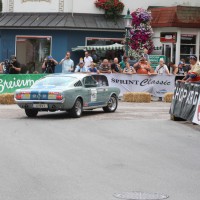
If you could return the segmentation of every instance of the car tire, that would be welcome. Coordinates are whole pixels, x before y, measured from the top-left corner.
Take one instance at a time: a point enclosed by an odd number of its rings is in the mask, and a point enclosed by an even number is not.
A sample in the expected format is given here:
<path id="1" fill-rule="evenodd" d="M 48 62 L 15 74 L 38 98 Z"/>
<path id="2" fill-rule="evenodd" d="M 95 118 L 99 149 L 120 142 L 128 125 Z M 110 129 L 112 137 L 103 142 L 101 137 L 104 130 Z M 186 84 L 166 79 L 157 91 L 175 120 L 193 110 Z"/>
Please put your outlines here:
<path id="1" fill-rule="evenodd" d="M 80 98 L 76 99 L 76 100 L 73 107 L 71 107 L 73 108 L 69 110 L 69 115 L 74 118 L 80 118 L 82 114 L 83 109 L 82 100 Z"/>
<path id="2" fill-rule="evenodd" d="M 25 109 L 25 112 L 28 117 L 36 117 L 38 113 L 38 111 L 33 109 Z"/>
<path id="3" fill-rule="evenodd" d="M 170 117 L 171 120 L 174 121 L 184 121 L 182 118 L 178 117 L 174 116 L 176 115 L 171 114 Z"/>
<path id="4" fill-rule="evenodd" d="M 112 95 L 110 98 L 106 107 L 103 107 L 104 112 L 115 112 L 116 108 L 117 110 L 118 103 L 118 99 L 116 95 Z"/>

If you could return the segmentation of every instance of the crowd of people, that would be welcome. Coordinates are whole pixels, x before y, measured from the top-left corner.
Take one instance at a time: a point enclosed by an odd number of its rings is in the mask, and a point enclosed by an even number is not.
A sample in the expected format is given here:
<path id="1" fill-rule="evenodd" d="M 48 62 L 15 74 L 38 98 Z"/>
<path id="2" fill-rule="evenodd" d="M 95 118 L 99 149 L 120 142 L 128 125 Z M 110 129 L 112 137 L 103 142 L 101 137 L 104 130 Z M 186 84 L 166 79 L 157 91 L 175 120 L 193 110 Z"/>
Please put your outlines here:
<path id="1" fill-rule="evenodd" d="M 138 60 L 134 59 L 133 56 L 127 57 L 129 56 L 123 56 L 121 63 L 117 57 L 112 60 L 104 59 L 98 64 L 94 62 L 92 57 L 90 56 L 88 51 L 85 52 L 85 58 L 80 58 L 79 62 L 75 67 L 74 62 L 71 58 L 71 55 L 69 51 L 67 51 L 65 57 L 59 62 L 55 60 L 52 56 L 48 56 L 44 61 L 42 65 L 42 73 L 55 73 L 55 68 L 58 64 L 62 65 L 62 73 L 73 73 L 71 72 L 79 73 L 77 72 L 86 73 L 111 73 L 134 74 L 157 75 L 155 74 L 164 75 L 171 75 L 171 74 L 180 76 L 176 79 L 183 79 L 183 81 L 200 81 L 200 65 L 197 61 L 196 55 L 190 56 L 190 64 L 186 64 L 184 59 L 181 59 L 178 65 L 172 62 L 166 64 L 163 58 L 160 59 L 158 66 L 154 70 L 151 66 L 149 59 L 148 51 L 144 48 L 144 52 Z M 9 63 L 6 64 L 10 66 L 7 73 L 12 74 L 16 74 L 20 73 L 21 69 L 20 64 L 17 60 L 16 56 L 12 55 L 10 59 Z M 3 68 L 0 64 L 0 73 L 3 73 Z"/>
<path id="2" fill-rule="evenodd" d="M 130 57 L 124 56 L 120 63 L 117 57 L 112 60 L 104 59 L 98 64 L 94 63 L 92 58 L 86 50 L 84 58 L 80 58 L 80 62 L 74 67 L 74 63 L 70 57 L 70 52 L 67 52 L 65 58 L 61 60 L 60 64 L 62 64 L 62 73 L 71 72 L 80 72 L 85 73 L 89 72 L 98 73 L 113 73 L 134 74 L 157 75 L 157 74 L 162 75 L 177 75 L 176 80 L 181 79 L 186 81 L 193 80 L 197 80 L 200 75 L 200 65 L 197 61 L 197 57 L 194 55 L 190 56 L 190 63 L 186 64 L 185 60 L 181 59 L 178 65 L 172 62 L 166 64 L 163 58 L 160 59 L 158 65 L 154 70 L 151 66 L 147 50 L 144 50 L 144 52 L 138 60 L 134 59 L 131 55 Z M 190 77 L 189 74 L 193 74 Z M 189 75 L 190 79 L 187 79 Z"/>

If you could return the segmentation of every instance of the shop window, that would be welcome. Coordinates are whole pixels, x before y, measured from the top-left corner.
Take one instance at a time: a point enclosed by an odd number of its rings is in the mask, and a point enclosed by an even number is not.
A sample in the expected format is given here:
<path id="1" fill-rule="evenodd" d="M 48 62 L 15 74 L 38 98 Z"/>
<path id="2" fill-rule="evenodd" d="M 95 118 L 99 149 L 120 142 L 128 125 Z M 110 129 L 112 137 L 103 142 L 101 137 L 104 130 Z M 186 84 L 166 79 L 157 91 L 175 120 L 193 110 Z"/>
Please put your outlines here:
<path id="1" fill-rule="evenodd" d="M 94 50 L 95 49 L 88 50 L 92 57 L 95 63 L 100 63 L 103 59 L 107 58 L 109 60 L 113 60 L 116 56 L 121 62 L 121 59 L 124 53 L 124 50 L 122 49 L 104 49 L 103 46 L 109 45 L 112 45 L 116 43 L 121 44 L 125 43 L 124 42 L 124 38 L 106 38 L 86 37 L 86 46 L 102 46 L 102 48 Z"/>
<path id="2" fill-rule="evenodd" d="M 16 55 L 18 60 L 21 64 L 22 68 L 22 73 L 32 73 L 35 71 L 41 72 L 42 71 L 41 68 L 43 62 L 45 58 L 46 57 L 51 54 L 51 37 L 49 36 L 16 36 Z"/>
<path id="3" fill-rule="evenodd" d="M 180 55 L 180 59 L 185 59 L 187 63 L 188 61 L 189 63 L 189 56 L 192 55 L 196 54 L 196 35 L 190 34 L 182 34 L 181 37 Z"/>

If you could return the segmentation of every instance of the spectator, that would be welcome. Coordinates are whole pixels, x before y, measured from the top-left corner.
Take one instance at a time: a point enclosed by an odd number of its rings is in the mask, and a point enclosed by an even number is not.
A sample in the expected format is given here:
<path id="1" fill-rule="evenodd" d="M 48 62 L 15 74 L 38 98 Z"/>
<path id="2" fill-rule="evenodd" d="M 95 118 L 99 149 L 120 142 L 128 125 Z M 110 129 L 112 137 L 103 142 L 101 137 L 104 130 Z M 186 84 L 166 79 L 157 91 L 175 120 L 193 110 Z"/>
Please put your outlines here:
<path id="1" fill-rule="evenodd" d="M 159 62 L 159 65 L 156 67 L 155 72 L 160 75 L 170 75 L 167 65 L 164 64 L 164 59 L 161 58 Z"/>
<path id="2" fill-rule="evenodd" d="M 184 77 L 182 81 L 191 82 L 200 82 L 200 66 L 198 62 L 197 61 L 197 56 L 195 55 L 194 55 L 190 56 L 191 71 L 190 69 L 188 72 L 188 74 Z"/>
<path id="3" fill-rule="evenodd" d="M 81 73 L 86 72 L 87 72 L 87 70 L 84 65 L 84 62 L 81 60 L 77 66 L 76 65 L 75 72 L 83 72 Z"/>
<path id="4" fill-rule="evenodd" d="M 176 75 L 178 71 L 178 69 L 177 65 L 174 64 L 176 63 L 170 62 L 169 63 L 169 72 L 174 75 Z"/>
<path id="5" fill-rule="evenodd" d="M 21 68 L 20 64 L 17 60 L 16 56 L 14 55 L 13 54 L 10 58 L 11 62 L 11 66 L 9 72 L 9 74 L 19 74 L 21 72 Z"/>
<path id="6" fill-rule="evenodd" d="M 123 60 L 119 63 L 122 70 L 123 71 L 126 66 L 126 62 L 128 62 L 128 57 L 127 56 L 123 56 Z"/>
<path id="7" fill-rule="evenodd" d="M 3 63 L 0 63 L 0 74 L 3 74 L 4 73 L 3 68 Z"/>
<path id="8" fill-rule="evenodd" d="M 181 60 L 178 65 L 178 70 L 177 75 L 185 75 L 185 72 L 183 66 L 184 64 Z"/>
<path id="9" fill-rule="evenodd" d="M 142 57 L 144 57 L 148 63 L 149 61 L 148 49 L 144 48 L 144 54 L 143 52 Z"/>
<path id="10" fill-rule="evenodd" d="M 55 59 L 54 60 L 52 56 L 48 56 L 44 61 L 42 67 L 42 72 L 45 73 L 55 73 L 55 67 L 58 63 Z"/>
<path id="11" fill-rule="evenodd" d="M 88 69 L 88 72 L 97 73 L 99 73 L 96 67 L 96 65 L 93 61 Z"/>
<path id="12" fill-rule="evenodd" d="M 112 73 L 121 73 L 122 71 L 118 62 L 118 58 L 116 57 L 115 59 L 114 57 L 114 61 L 111 65 L 111 69 Z"/>
<path id="13" fill-rule="evenodd" d="M 183 70 L 185 73 L 186 75 L 190 69 L 191 69 L 190 64 L 188 64 L 190 65 L 186 64 L 185 59 L 181 59 L 180 63 L 181 61 L 183 64 L 182 63 Z"/>
<path id="14" fill-rule="evenodd" d="M 141 58 L 135 65 L 134 63 L 134 67 L 136 71 L 136 73 L 141 74 L 146 74 L 151 75 L 151 71 L 150 73 L 151 68 L 149 64 L 146 60 L 145 57 L 141 57 Z"/>
<path id="15" fill-rule="evenodd" d="M 136 62 L 137 64 L 137 60 L 132 56 L 130 56 L 128 60 L 128 61 L 131 67 L 132 66 L 133 67 Z"/>
<path id="16" fill-rule="evenodd" d="M 95 50 L 93 50 L 91 54 L 91 56 L 93 60 L 93 62 L 96 62 L 94 63 L 98 62 L 98 56 Z"/>
<path id="17" fill-rule="evenodd" d="M 74 61 L 70 58 L 70 53 L 69 50 L 66 54 L 65 58 L 62 59 L 59 64 L 62 64 L 62 73 L 68 73 L 73 71 L 74 69 L 73 70 L 74 65 Z"/>
<path id="18" fill-rule="evenodd" d="M 131 66 L 130 65 L 128 61 L 126 64 L 126 66 L 123 71 L 124 74 L 135 74 L 136 73 L 135 69 Z"/>
<path id="19" fill-rule="evenodd" d="M 89 67 L 93 61 L 92 57 L 90 56 L 89 55 L 88 51 L 86 51 L 85 54 L 84 61 L 85 65 L 84 66 L 86 69 L 87 71 Z"/>
<path id="20" fill-rule="evenodd" d="M 108 61 L 107 59 L 104 59 L 102 63 L 99 67 L 99 72 L 102 73 L 111 73 L 112 72 Z"/>

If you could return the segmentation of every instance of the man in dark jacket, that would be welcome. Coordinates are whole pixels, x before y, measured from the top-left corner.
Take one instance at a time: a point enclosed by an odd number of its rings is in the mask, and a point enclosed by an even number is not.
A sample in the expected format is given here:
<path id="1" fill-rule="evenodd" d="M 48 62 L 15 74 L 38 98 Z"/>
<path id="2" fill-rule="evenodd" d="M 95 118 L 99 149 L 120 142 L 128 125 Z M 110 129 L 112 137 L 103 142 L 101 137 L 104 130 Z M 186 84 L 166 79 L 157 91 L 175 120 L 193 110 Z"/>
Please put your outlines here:
<path id="1" fill-rule="evenodd" d="M 15 55 L 12 55 L 10 58 L 11 63 L 10 64 L 9 74 L 19 74 L 21 71 L 20 63 L 17 61 L 17 59 Z"/>

